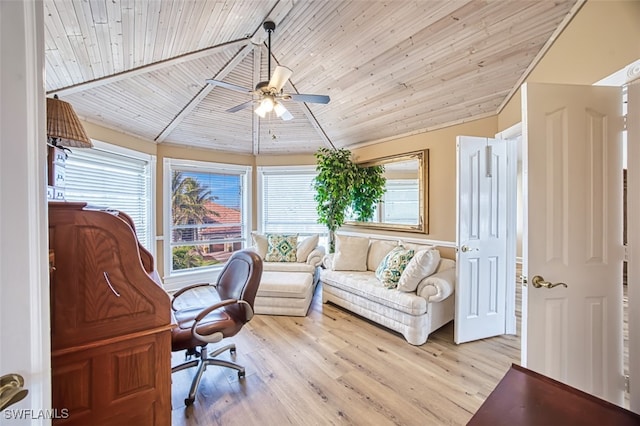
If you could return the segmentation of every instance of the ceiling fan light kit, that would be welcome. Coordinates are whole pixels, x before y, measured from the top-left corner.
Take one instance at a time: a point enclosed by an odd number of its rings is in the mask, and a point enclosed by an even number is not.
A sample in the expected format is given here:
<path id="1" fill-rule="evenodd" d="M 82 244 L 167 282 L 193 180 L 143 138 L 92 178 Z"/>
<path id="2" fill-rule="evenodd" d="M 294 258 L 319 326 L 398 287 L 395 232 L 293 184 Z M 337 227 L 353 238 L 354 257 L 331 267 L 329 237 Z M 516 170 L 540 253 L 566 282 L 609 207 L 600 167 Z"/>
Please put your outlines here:
<path id="1" fill-rule="evenodd" d="M 222 87 L 239 92 L 255 95 L 256 99 L 233 107 L 228 109 L 227 112 L 236 112 L 246 108 L 257 102 L 258 105 L 254 111 L 260 118 L 265 118 L 268 113 L 275 112 L 276 116 L 285 121 L 295 118 L 287 109 L 282 101 L 288 101 L 327 104 L 330 100 L 329 96 L 323 95 L 288 93 L 283 93 L 283 88 L 293 73 L 292 70 L 284 66 L 278 65 L 268 81 L 259 82 L 253 91 L 237 85 L 218 80 L 210 79 L 205 81 L 209 84 Z M 275 23 L 271 21 L 263 22 L 263 28 L 268 32 L 268 74 L 271 74 L 271 34 L 275 29 Z"/>

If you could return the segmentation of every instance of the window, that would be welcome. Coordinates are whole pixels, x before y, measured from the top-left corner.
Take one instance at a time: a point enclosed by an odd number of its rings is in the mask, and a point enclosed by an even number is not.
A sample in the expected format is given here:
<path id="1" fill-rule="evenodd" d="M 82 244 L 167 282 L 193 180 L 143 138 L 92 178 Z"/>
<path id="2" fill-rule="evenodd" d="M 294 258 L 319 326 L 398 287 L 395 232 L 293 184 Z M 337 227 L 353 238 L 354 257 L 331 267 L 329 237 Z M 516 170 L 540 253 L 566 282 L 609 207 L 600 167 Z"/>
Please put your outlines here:
<path id="1" fill-rule="evenodd" d="M 314 197 L 315 193 L 313 182 L 317 173 L 314 166 L 299 166 L 297 167 L 259 167 L 260 181 L 259 195 L 261 208 L 259 214 L 260 231 L 266 233 L 296 233 L 300 235 L 327 234 L 326 226 L 317 222 L 318 217 Z"/>
<path id="2" fill-rule="evenodd" d="M 165 228 L 169 240 L 165 245 L 166 258 L 165 267 L 169 275 L 189 271 L 202 271 L 222 266 L 234 251 L 242 249 L 246 244 L 248 226 L 250 167 L 171 159 L 165 159 L 165 176 L 166 198 L 169 205 Z"/>
<path id="3" fill-rule="evenodd" d="M 155 250 L 154 238 L 153 211 L 154 205 L 153 188 L 155 164 L 156 157 L 94 140 L 94 149 L 72 149 L 67 158 L 65 168 L 65 199 L 69 201 L 86 202 L 89 206 L 106 207 L 125 212 L 133 219 L 138 239 L 143 246 L 153 254 Z"/>

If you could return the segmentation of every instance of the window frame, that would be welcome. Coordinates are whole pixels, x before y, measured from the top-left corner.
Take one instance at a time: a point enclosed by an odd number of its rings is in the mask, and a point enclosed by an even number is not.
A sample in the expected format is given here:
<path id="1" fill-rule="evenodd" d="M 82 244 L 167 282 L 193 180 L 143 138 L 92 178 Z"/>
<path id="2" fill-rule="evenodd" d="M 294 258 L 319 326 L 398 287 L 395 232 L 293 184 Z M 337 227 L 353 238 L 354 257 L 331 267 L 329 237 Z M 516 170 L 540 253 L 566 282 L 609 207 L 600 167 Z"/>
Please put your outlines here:
<path id="1" fill-rule="evenodd" d="M 287 176 L 293 174 L 312 174 L 317 177 L 316 165 L 298 165 L 296 166 L 261 166 L 257 167 L 257 207 L 257 232 L 261 234 L 265 234 L 265 198 L 264 177 L 270 175 L 282 175 Z M 326 247 L 328 246 L 328 230 L 325 225 L 317 224 L 323 230 L 320 232 L 297 232 L 293 231 L 290 233 L 297 233 L 303 239 L 312 235 L 319 235 L 319 245 Z M 314 199 L 313 204 L 314 211 L 318 207 Z"/>
<path id="2" fill-rule="evenodd" d="M 259 166 L 257 169 L 258 176 L 257 185 L 258 194 L 257 199 L 258 208 L 257 217 L 258 222 L 257 224 L 258 232 L 263 233 L 265 232 L 265 190 L 264 180 L 266 176 L 272 175 L 285 176 L 307 174 L 317 176 L 317 173 L 315 165 L 304 165 L 302 166 Z M 319 234 L 322 238 L 322 236 L 327 234 L 326 227 L 325 228 L 325 232 L 311 233 L 298 233 L 302 236 Z M 314 202 L 314 212 L 316 207 L 315 200 Z M 320 227 L 324 227 L 324 225 L 319 225 Z"/>
<path id="3" fill-rule="evenodd" d="M 247 247 L 251 232 L 252 188 L 252 167 L 248 166 L 193 160 L 170 158 L 164 158 L 163 165 L 163 194 L 164 198 L 163 213 L 163 242 L 164 278 L 165 288 L 169 289 L 178 288 L 185 285 L 203 281 L 208 282 L 213 282 L 225 264 L 219 264 L 192 270 L 172 271 L 172 264 L 171 219 L 172 215 L 171 208 L 171 188 L 172 174 L 174 170 L 205 173 L 238 174 L 241 178 L 242 193 L 241 198 L 242 206 L 241 213 L 242 233 L 241 242 L 243 247 Z"/>
<path id="4" fill-rule="evenodd" d="M 148 195 L 146 205 L 147 228 L 145 237 L 148 243 L 145 247 L 154 258 L 156 257 L 156 247 L 157 243 L 156 228 L 156 190 L 157 186 L 156 175 L 157 159 L 156 155 L 150 154 L 94 139 L 91 139 L 95 150 L 117 155 L 124 157 L 129 157 L 138 160 L 148 162 L 148 171 L 146 179 L 148 180 Z M 72 155 L 82 149 L 73 148 Z"/>

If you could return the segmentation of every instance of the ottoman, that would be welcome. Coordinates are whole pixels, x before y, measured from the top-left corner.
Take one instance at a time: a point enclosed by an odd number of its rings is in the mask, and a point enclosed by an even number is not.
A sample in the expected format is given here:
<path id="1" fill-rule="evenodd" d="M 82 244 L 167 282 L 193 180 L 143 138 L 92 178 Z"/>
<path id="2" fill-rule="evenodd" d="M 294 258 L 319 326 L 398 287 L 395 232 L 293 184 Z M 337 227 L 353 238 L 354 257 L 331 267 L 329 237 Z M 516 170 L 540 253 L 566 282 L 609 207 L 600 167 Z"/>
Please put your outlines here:
<path id="1" fill-rule="evenodd" d="M 311 303 L 314 291 L 314 275 L 307 272 L 288 272 L 266 271 L 263 273 L 254 304 L 254 312 L 257 314 L 278 315 L 295 316 L 306 316 L 308 310 Z"/>

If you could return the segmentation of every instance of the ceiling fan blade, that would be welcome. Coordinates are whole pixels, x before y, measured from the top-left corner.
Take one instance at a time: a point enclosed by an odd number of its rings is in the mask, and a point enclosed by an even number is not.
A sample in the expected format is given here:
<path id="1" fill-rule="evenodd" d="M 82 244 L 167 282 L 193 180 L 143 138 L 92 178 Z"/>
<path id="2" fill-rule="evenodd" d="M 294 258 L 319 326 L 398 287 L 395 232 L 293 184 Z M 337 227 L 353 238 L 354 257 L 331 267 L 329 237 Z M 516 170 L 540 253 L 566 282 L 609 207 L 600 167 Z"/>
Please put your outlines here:
<path id="1" fill-rule="evenodd" d="M 216 86 L 224 87 L 225 88 L 236 91 L 244 93 L 252 93 L 253 91 L 251 90 L 238 85 L 233 84 L 218 80 L 210 79 L 206 79 L 206 83 Z"/>
<path id="2" fill-rule="evenodd" d="M 282 66 L 277 66 L 269 82 L 269 88 L 275 88 L 276 92 L 280 92 L 294 71 L 286 67 Z"/>
<path id="3" fill-rule="evenodd" d="M 252 105 L 253 101 L 254 100 L 251 100 L 233 107 L 226 110 L 226 112 L 230 112 L 233 113 L 249 107 Z"/>
<path id="4" fill-rule="evenodd" d="M 330 101 L 330 97 L 326 95 L 302 94 L 288 94 L 283 97 L 297 102 L 328 104 Z"/>

